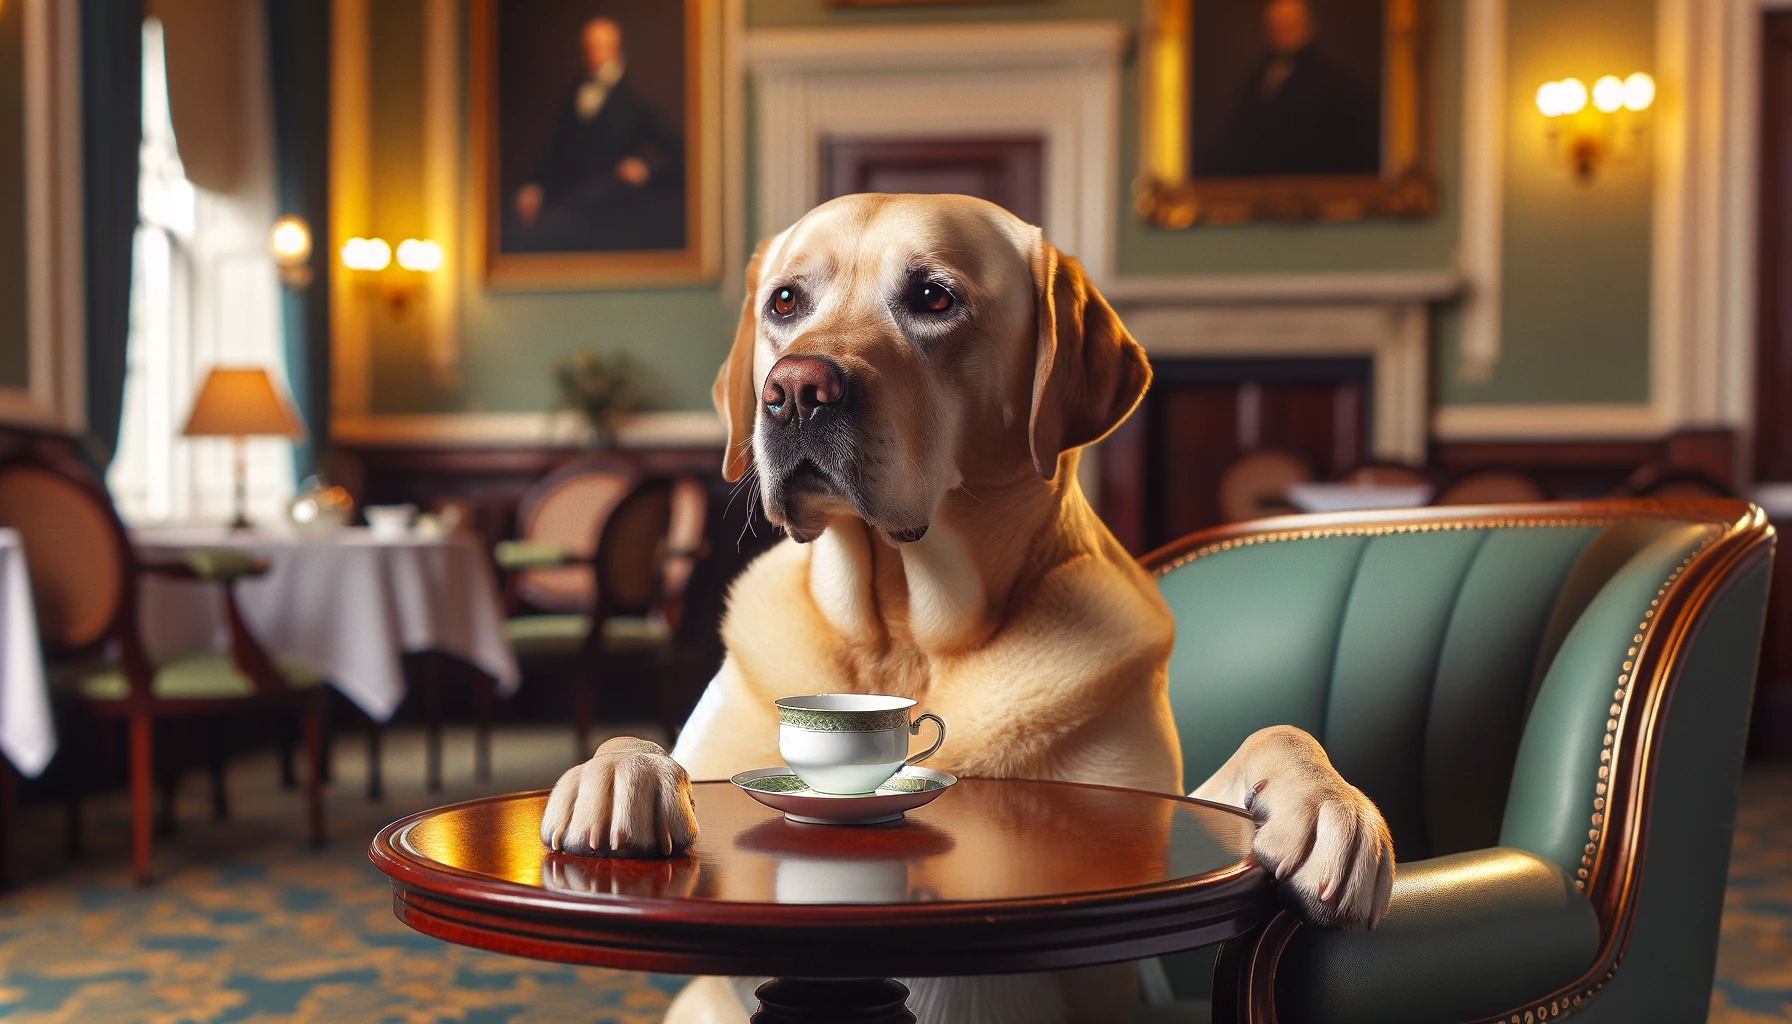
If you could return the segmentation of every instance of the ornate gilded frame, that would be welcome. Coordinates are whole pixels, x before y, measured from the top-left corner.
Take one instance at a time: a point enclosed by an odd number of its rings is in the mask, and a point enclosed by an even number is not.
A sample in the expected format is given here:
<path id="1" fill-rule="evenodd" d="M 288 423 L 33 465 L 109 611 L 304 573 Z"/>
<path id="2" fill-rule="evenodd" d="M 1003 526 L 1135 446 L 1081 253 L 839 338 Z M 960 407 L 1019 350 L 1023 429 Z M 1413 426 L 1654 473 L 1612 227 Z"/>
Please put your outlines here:
<path id="1" fill-rule="evenodd" d="M 1712 535 L 1661 583 L 1657 602 L 1637 626 L 1639 641 L 1623 667 L 1629 683 L 1619 682 L 1623 713 L 1610 722 L 1590 824 L 1593 828 L 1575 887 L 1586 893 L 1599 921 L 1601 941 L 1594 963 L 1572 983 L 1504 1013 L 1464 1024 L 1498 1024 L 1555 1019 L 1604 987 L 1616 975 L 1634 925 L 1643 871 L 1657 761 L 1681 662 L 1706 614 L 1737 576 L 1773 551 L 1774 531 L 1761 508 L 1737 499 L 1628 499 L 1522 505 L 1438 507 L 1392 512 L 1365 512 L 1279 517 L 1226 525 L 1192 534 L 1141 557 L 1141 566 L 1155 578 L 1208 554 L 1256 544 L 1321 537 L 1374 535 L 1446 530 L 1603 523 L 1642 518 L 1669 518 L 1710 525 Z M 1213 1002 L 1214 1024 L 1277 1024 L 1275 981 L 1277 963 L 1300 924 L 1289 911 L 1280 911 L 1257 929 L 1222 946 L 1216 966 Z"/>
<path id="2" fill-rule="evenodd" d="M 496 0 L 471 0 L 468 9 L 468 110 L 469 194 L 473 205 L 467 225 L 473 251 L 480 254 L 486 280 L 493 287 L 520 290 L 564 290 L 692 285 L 713 282 L 719 273 L 722 195 L 721 0 L 682 0 L 685 14 L 685 141 L 687 246 L 677 250 L 624 252 L 503 253 L 498 244 L 502 197 L 497 194 L 499 134 L 496 119 Z"/>
<path id="3" fill-rule="evenodd" d="M 1146 222 L 1176 230 L 1200 223 L 1239 223 L 1259 220 L 1348 222 L 1369 217 L 1420 217 L 1436 212 L 1439 189 L 1431 159 L 1431 20 L 1429 0 L 1384 0 L 1384 36 L 1382 172 L 1378 175 L 1219 178 L 1189 176 L 1190 42 L 1199 0 L 1145 0 L 1145 26 L 1141 57 L 1140 173 L 1134 184 L 1134 208 Z"/>

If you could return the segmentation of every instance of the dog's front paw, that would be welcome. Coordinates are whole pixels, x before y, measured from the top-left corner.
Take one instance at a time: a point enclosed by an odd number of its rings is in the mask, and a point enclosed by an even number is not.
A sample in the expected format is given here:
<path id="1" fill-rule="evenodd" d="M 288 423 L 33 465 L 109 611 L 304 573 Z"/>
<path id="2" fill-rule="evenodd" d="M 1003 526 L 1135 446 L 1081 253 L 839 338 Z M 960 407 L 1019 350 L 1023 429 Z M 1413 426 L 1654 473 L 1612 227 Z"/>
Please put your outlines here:
<path id="1" fill-rule="evenodd" d="M 696 839 L 697 825 L 688 773 L 657 744 L 630 737 L 616 737 L 601 745 L 590 760 L 567 771 L 556 783 L 543 814 L 540 833 L 543 844 L 553 850 L 584 856 L 609 857 L 667 857 L 687 849 Z"/>
<path id="2" fill-rule="evenodd" d="M 1253 851 L 1260 863 L 1274 872 L 1285 895 L 1308 921 L 1325 927 L 1350 928 L 1362 923 L 1374 929 L 1387 909 L 1394 872 L 1394 854 L 1391 837 L 1381 813 L 1369 799 L 1326 766 L 1323 771 L 1311 770 L 1269 777 L 1258 782 L 1246 805 L 1258 822 Z"/>

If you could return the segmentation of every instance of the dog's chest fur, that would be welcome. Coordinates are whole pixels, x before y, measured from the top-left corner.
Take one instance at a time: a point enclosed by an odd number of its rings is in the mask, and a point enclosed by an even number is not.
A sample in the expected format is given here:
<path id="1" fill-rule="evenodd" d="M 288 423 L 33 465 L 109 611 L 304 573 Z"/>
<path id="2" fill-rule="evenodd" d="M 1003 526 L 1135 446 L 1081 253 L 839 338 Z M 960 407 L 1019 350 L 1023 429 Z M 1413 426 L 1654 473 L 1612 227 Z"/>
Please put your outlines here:
<path id="1" fill-rule="evenodd" d="M 949 529 L 898 550 L 868 536 L 861 523 L 840 523 L 810 545 L 782 544 L 757 560 L 734 586 L 724 632 L 735 681 L 747 690 L 742 696 L 765 707 L 779 696 L 818 692 L 879 692 L 911 697 L 948 720 L 948 742 L 930 766 L 981 776 L 1055 778 L 1111 783 L 1106 752 L 1088 747 L 1139 745 L 1162 753 L 1143 776 L 1175 778 L 1179 771 L 1164 682 L 1173 628 L 1167 610 L 1142 572 L 1090 554 L 1069 559 L 1017 584 L 1009 594 L 989 594 L 977 570 L 976 553 Z"/>

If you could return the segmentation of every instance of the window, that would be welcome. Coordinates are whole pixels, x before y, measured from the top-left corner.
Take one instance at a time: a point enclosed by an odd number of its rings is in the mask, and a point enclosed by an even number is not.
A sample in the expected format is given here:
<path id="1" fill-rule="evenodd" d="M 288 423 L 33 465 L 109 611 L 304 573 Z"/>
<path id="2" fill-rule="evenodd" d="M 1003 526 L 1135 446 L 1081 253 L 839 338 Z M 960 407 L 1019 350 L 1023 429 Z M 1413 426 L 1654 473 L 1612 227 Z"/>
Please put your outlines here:
<path id="1" fill-rule="evenodd" d="M 127 521 L 220 520 L 229 517 L 232 498 L 232 442 L 227 439 L 180 437 L 191 403 L 208 370 L 215 365 L 263 365 L 278 382 L 285 378 L 280 341 L 280 297 L 276 271 L 265 244 L 274 215 L 270 112 L 259 118 L 261 132 L 248 132 L 242 144 L 256 151 L 245 186 L 230 196 L 206 191 L 187 181 L 178 150 L 167 90 L 162 23 L 150 17 L 143 28 L 143 130 L 139 192 L 140 221 L 135 235 L 130 333 L 120 443 L 107 477 L 115 501 Z M 248 441 L 249 515 L 259 523 L 279 518 L 294 486 L 290 441 L 253 438 Z"/>

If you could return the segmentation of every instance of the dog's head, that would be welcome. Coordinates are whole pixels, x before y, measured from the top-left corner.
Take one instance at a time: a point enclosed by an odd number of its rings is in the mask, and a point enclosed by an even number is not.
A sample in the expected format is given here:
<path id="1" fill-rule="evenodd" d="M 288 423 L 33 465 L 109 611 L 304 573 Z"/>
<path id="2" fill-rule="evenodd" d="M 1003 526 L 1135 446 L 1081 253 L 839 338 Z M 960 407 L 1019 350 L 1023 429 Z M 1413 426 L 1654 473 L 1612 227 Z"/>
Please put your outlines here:
<path id="1" fill-rule="evenodd" d="M 1054 478 L 1061 454 L 1104 437 L 1134 409 L 1151 379 L 1145 356 L 1075 262 L 1044 241 L 1041 232 L 991 203 L 963 196 L 853 195 L 827 202 L 758 247 L 747 269 L 748 293 L 730 357 L 718 374 L 712 395 L 730 433 L 723 475 L 732 482 L 756 464 L 767 516 L 801 542 L 814 538 L 832 515 L 854 514 L 899 543 L 923 536 L 943 496 L 963 483 L 970 490 L 1024 473 Z"/>

